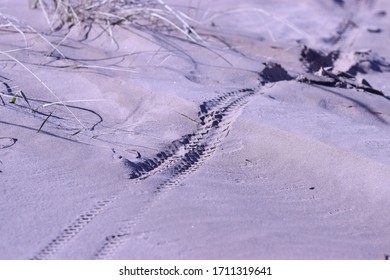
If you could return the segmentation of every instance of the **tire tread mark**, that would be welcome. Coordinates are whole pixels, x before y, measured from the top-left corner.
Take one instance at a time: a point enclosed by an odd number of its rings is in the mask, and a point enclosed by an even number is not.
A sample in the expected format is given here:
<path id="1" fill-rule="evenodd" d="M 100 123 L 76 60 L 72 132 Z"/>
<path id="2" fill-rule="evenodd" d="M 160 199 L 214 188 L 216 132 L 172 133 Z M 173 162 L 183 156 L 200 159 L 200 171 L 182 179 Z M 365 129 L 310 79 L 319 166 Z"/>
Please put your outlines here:
<path id="1" fill-rule="evenodd" d="M 232 91 L 208 101 L 204 102 L 200 105 L 200 110 L 198 114 L 200 122 L 195 133 L 183 135 L 180 139 L 174 141 L 164 150 L 158 153 L 153 158 L 145 159 L 139 162 L 133 162 L 124 158 L 123 161 L 124 165 L 130 169 L 129 179 L 143 180 L 154 174 L 164 171 L 180 160 L 187 150 L 197 145 L 200 140 L 209 133 L 209 128 L 218 123 L 223 116 L 219 114 L 220 111 L 224 112 L 233 105 L 249 95 L 254 94 L 254 89 L 239 89 L 241 90 Z"/>
<path id="2" fill-rule="evenodd" d="M 30 259 L 35 260 L 41 260 L 50 259 L 54 255 L 67 243 L 71 240 L 85 228 L 89 223 L 93 221 L 95 217 L 105 210 L 115 199 L 115 197 L 110 197 L 110 198 L 97 202 L 92 208 L 83 214 L 78 217 L 74 222 L 63 230 L 53 239 L 40 251 L 33 257 Z"/>
<path id="3" fill-rule="evenodd" d="M 157 188 L 155 195 L 155 199 L 141 209 L 137 215 L 131 220 L 124 222 L 116 233 L 106 237 L 100 249 L 94 254 L 93 258 L 98 259 L 106 259 L 119 247 L 134 235 L 133 230 L 137 224 L 155 205 L 159 201 L 175 186 L 179 184 L 190 174 L 197 170 L 215 151 L 224 138 L 228 135 L 232 123 L 238 115 L 240 109 L 248 102 L 248 98 L 255 93 L 254 89 L 245 89 L 234 91 L 205 102 L 200 105 L 200 110 L 198 114 L 201 121 L 196 130 L 188 139 L 188 143 L 183 144 L 182 149 L 184 153 L 175 155 L 167 168 L 172 165 L 170 177 Z M 158 172 L 162 170 L 152 170 L 146 171 L 139 176 L 149 176 L 148 172 Z M 148 162 L 145 159 L 143 163 Z"/>
<path id="4" fill-rule="evenodd" d="M 213 154 L 222 139 L 229 133 L 230 125 L 234 119 L 236 111 L 246 103 L 249 96 L 254 94 L 254 89 L 243 89 L 232 91 L 210 100 L 202 103 L 198 114 L 200 122 L 195 133 L 184 135 L 178 140 L 173 141 L 165 150 L 160 152 L 152 159 L 146 159 L 136 164 L 124 158 L 124 164 L 128 167 L 134 170 L 130 174 L 130 179 L 142 180 L 154 174 L 172 167 L 170 178 L 159 186 L 156 192 L 155 199 L 139 210 L 139 214 L 131 220 L 124 223 L 117 233 L 106 237 L 103 245 L 100 250 L 95 253 L 94 258 L 99 259 L 103 259 L 109 256 L 123 243 L 132 236 L 131 231 L 137 223 L 154 205 L 159 200 L 173 187 L 178 184 L 188 175 L 198 169 L 205 160 Z M 79 216 L 73 223 L 63 230 L 40 251 L 31 259 L 37 260 L 53 258 L 57 252 L 75 237 L 113 202 L 120 196 L 117 194 L 105 200 L 100 201 L 85 213 Z"/>

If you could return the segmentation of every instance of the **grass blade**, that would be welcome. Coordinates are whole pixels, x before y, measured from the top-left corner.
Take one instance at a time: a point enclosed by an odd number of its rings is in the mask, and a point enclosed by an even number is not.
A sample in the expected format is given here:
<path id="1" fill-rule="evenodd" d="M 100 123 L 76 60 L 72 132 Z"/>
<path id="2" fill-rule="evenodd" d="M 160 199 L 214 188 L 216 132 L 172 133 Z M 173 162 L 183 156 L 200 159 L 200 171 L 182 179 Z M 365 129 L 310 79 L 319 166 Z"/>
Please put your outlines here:
<path id="1" fill-rule="evenodd" d="M 16 99 L 17 101 L 18 96 L 20 93 L 20 91 L 17 91 L 13 97 L 10 102 L 12 104 L 16 104 Z"/>
<path id="2" fill-rule="evenodd" d="M 75 136 L 81 132 L 82 130 L 81 129 L 77 131 L 70 136 Z"/>
<path id="3" fill-rule="evenodd" d="M 0 94 L 0 98 L 2 102 L 3 106 L 7 105 L 6 104 L 4 101 L 4 100 Z"/>
<path id="4" fill-rule="evenodd" d="M 45 119 L 39 128 L 37 132 L 38 133 L 39 133 L 49 118 L 50 118 L 54 111 L 50 113 Z"/>
<path id="5" fill-rule="evenodd" d="M 20 90 L 20 93 L 25 101 L 28 105 L 30 109 L 32 109 L 30 104 L 26 96 L 22 90 Z"/>
<path id="6" fill-rule="evenodd" d="M 85 128 L 85 127 L 82 123 L 76 116 L 62 101 L 47 85 L 47 84 L 42 81 L 39 77 L 24 64 L 20 61 L 6 52 L 0 50 L 0 54 L 1 54 L 8 57 L 12 60 L 16 62 L 18 64 L 34 77 L 35 79 L 39 81 L 42 86 L 43 86 L 60 102 L 65 108 L 78 122 L 81 126 L 81 127 Z"/>

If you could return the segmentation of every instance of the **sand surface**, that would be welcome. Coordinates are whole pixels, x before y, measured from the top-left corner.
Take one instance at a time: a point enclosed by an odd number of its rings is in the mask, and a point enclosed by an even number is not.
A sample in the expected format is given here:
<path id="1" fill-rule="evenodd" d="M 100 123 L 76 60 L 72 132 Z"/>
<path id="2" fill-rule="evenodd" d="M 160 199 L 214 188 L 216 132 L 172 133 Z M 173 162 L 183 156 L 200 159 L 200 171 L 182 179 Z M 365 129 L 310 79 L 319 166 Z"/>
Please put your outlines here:
<path id="1" fill-rule="evenodd" d="M 293 6 L 289 0 L 203 1 L 165 1 L 188 22 L 195 32 L 184 33 L 157 18 L 147 26 L 130 22 L 107 29 L 105 25 L 94 24 L 88 32 L 78 24 L 68 33 L 66 28 L 52 32 L 40 9 L 31 9 L 25 0 L 0 2 L 0 223 L 0 259 L 381 259 L 390 252 L 390 99 L 390 6 L 387 0 L 296 1 Z"/>

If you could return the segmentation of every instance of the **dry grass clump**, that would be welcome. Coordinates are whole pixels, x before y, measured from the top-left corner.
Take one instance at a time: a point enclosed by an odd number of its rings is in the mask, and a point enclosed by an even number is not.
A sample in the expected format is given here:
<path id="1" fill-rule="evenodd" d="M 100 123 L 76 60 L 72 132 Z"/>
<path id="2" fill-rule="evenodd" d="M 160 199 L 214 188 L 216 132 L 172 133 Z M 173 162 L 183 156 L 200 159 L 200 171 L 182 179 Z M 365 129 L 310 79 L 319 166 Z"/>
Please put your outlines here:
<path id="1" fill-rule="evenodd" d="M 75 26 L 83 27 L 86 31 L 86 38 L 93 25 L 99 25 L 111 35 L 111 29 L 115 26 L 131 26 L 138 29 L 147 29 L 156 32 L 167 32 L 177 31 L 192 41 L 200 41 L 201 39 L 189 22 L 193 21 L 189 16 L 171 6 L 167 5 L 163 0 L 33 0 L 32 8 L 41 9 L 51 30 L 51 31 L 68 30 Z"/>
<path id="2" fill-rule="evenodd" d="M 201 38 L 190 24 L 196 21 L 174 7 L 166 4 L 163 0 L 29 0 L 30 8 L 40 10 L 48 25 L 48 30 L 37 30 L 27 23 L 12 16 L 0 13 L 0 34 L 19 35 L 23 42 L 19 45 L 3 43 L 0 50 L 0 66 L 7 67 L 11 65 L 18 67 L 28 75 L 33 77 L 54 100 L 48 100 L 40 102 L 32 102 L 38 98 L 20 90 L 0 90 L 0 105 L 20 110 L 27 110 L 32 114 L 39 116 L 43 120 L 37 131 L 40 132 L 47 122 L 54 118 L 58 122 L 70 118 L 76 120 L 76 133 L 70 132 L 75 135 L 84 130 L 93 130 L 96 125 L 101 122 L 101 118 L 96 113 L 91 111 L 98 119 L 90 126 L 86 125 L 73 111 L 85 113 L 87 109 L 67 104 L 74 101 L 65 101 L 35 72 L 37 67 L 47 66 L 43 63 L 44 58 L 51 57 L 54 52 L 57 58 L 73 62 L 73 60 L 61 52 L 62 44 L 74 28 L 78 30 L 83 30 L 84 39 L 88 39 L 92 28 L 99 27 L 116 42 L 113 28 L 122 27 L 128 30 L 135 29 L 148 32 L 162 34 L 160 40 L 168 40 L 173 36 L 198 44 L 203 42 Z M 108 67 L 88 64 L 86 68 L 101 68 L 108 69 Z M 131 71 L 126 69 L 111 67 L 112 70 Z M 65 110 L 59 117 L 59 106 Z M 0 85 L 9 83 L 0 79 Z M 96 101 L 94 100 L 75 100 L 79 101 Z M 75 64 L 69 63 L 70 67 Z"/>

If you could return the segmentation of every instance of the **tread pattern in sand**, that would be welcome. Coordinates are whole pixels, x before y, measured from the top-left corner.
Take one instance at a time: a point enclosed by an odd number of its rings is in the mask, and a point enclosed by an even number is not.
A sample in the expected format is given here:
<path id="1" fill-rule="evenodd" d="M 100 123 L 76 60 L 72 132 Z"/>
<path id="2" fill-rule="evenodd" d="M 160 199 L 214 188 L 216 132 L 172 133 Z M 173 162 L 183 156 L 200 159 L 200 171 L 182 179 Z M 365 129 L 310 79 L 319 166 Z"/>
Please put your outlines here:
<path id="1" fill-rule="evenodd" d="M 167 169 L 169 175 L 167 180 L 160 184 L 155 194 L 155 197 L 149 204 L 145 205 L 133 219 L 123 223 L 118 232 L 105 238 L 103 245 L 94 255 L 94 259 L 105 259 L 109 257 L 125 242 L 132 237 L 132 233 L 134 228 L 143 217 L 175 186 L 179 184 L 190 174 L 197 170 L 214 152 L 224 138 L 228 135 L 231 125 L 238 115 L 242 107 L 248 102 L 248 98 L 256 93 L 254 89 L 240 89 L 240 90 L 229 92 L 201 104 L 198 114 L 198 125 L 197 129 L 194 133 L 185 135 L 178 140 L 172 142 L 165 150 L 160 152 L 153 159 L 146 159 L 138 163 L 132 163 L 125 159 L 125 165 L 131 168 L 130 178 L 140 180 Z"/>
<path id="2" fill-rule="evenodd" d="M 247 102 L 247 97 L 255 93 L 253 89 L 241 89 L 236 91 L 231 91 L 213 99 L 205 102 L 200 105 L 200 110 L 198 113 L 198 125 L 197 129 L 194 133 L 185 135 L 179 139 L 174 141 L 163 150 L 156 154 L 154 158 L 147 159 L 137 162 L 132 162 L 126 159 L 123 160 L 126 167 L 130 168 L 129 179 L 142 180 L 150 176 L 163 171 L 181 161 L 181 167 L 176 165 L 175 172 L 177 176 L 184 171 L 186 165 L 192 165 L 199 161 L 201 155 L 208 154 L 210 150 L 213 150 L 214 142 L 218 142 L 224 134 L 228 134 L 228 128 L 234 118 L 236 111 Z"/>
<path id="3" fill-rule="evenodd" d="M 96 259 L 103 259 L 107 258 L 124 242 L 132 236 L 132 229 L 144 216 L 148 212 L 154 207 L 156 203 L 162 199 L 173 186 L 177 185 L 182 181 L 190 174 L 199 168 L 213 153 L 224 138 L 228 135 L 232 123 L 238 115 L 242 107 L 248 102 L 248 98 L 255 94 L 255 89 L 239 89 L 241 90 L 231 91 L 201 104 L 198 114 L 198 125 L 196 131 L 190 134 L 185 135 L 169 144 L 166 149 L 157 153 L 155 157 L 150 159 L 145 159 L 139 162 L 132 162 L 123 158 L 124 165 L 130 169 L 129 178 L 138 181 L 145 179 L 159 172 L 168 171 L 168 178 L 158 186 L 154 197 L 149 203 L 139 210 L 138 214 L 130 220 L 123 223 L 118 232 L 106 237 L 101 248 L 92 256 Z M 30 259 L 53 259 L 56 255 L 65 245 L 73 239 L 90 223 L 121 195 L 116 193 L 116 196 L 100 201 L 89 210 L 75 219 L 76 220 L 63 230 L 40 251 Z"/>
<path id="4" fill-rule="evenodd" d="M 100 201 L 95 205 L 90 210 L 85 213 L 81 215 L 71 224 L 63 230 L 53 239 L 40 251 L 30 259 L 34 260 L 45 260 L 50 259 L 64 246 L 78 234 L 97 216 L 106 209 L 108 205 L 112 203 L 115 199 L 115 196 L 105 200 Z"/>

